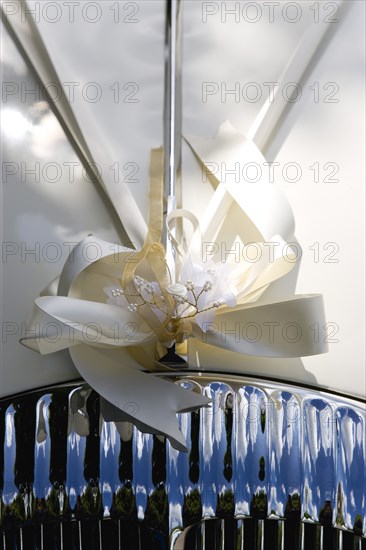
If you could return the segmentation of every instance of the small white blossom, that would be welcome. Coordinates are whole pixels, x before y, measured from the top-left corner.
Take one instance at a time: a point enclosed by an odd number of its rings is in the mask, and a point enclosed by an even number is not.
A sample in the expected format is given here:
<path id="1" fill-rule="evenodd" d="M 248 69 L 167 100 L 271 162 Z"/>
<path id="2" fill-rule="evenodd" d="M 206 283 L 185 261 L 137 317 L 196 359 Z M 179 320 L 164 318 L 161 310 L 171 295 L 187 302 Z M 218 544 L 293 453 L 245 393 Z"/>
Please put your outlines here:
<path id="1" fill-rule="evenodd" d="M 186 280 L 185 287 L 186 287 L 188 291 L 193 291 L 194 289 L 194 283 L 192 281 L 188 280 L 187 282 Z"/>
<path id="2" fill-rule="evenodd" d="M 207 281 L 204 283 L 203 290 L 206 292 L 210 291 L 212 288 L 212 283 L 211 281 Z"/>
<path id="3" fill-rule="evenodd" d="M 154 286 L 150 283 L 149 282 L 145 284 L 144 288 L 148 294 L 153 294 L 154 292 Z"/>
<path id="4" fill-rule="evenodd" d="M 113 288 L 111 291 L 112 296 L 115 297 L 119 297 L 123 295 L 124 293 L 122 289 L 118 288 Z"/>
<path id="5" fill-rule="evenodd" d="M 136 276 L 134 279 L 135 286 L 137 287 L 141 287 L 142 285 L 145 281 L 140 276 Z"/>
<path id="6" fill-rule="evenodd" d="M 175 296 L 184 297 L 182 298 L 186 297 L 187 293 L 187 289 L 183 284 L 177 283 L 173 283 L 168 286 L 166 290 L 171 294 Z"/>
<path id="7" fill-rule="evenodd" d="M 107 303 L 111 305 L 116 305 L 122 307 L 126 307 L 128 306 L 128 302 L 124 293 L 123 289 L 120 287 L 106 287 L 102 290 L 108 295 Z"/>

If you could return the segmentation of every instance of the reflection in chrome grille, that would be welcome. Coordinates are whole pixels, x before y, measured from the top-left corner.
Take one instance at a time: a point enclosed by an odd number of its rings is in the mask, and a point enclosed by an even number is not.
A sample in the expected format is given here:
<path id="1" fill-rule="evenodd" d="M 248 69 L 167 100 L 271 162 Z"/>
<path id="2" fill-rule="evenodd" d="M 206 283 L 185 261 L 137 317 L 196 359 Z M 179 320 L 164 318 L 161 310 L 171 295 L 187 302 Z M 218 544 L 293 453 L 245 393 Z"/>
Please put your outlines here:
<path id="1" fill-rule="evenodd" d="M 364 549 L 366 540 L 365 451 L 365 411 L 360 403 L 317 392 L 255 380 L 245 381 L 239 377 L 195 377 L 185 374 L 175 379 L 189 391 L 202 391 L 213 400 L 209 408 L 179 415 L 180 426 L 188 444 L 188 453 L 178 452 L 161 437 L 141 433 L 128 422 L 105 422 L 101 411 L 102 399 L 85 384 L 56 387 L 5 400 L 1 404 L 0 431 L 3 451 L 0 455 L 2 542 L 5 548 L 79 549 L 106 548 L 138 549 L 169 548 L 193 550 L 237 549 Z"/>

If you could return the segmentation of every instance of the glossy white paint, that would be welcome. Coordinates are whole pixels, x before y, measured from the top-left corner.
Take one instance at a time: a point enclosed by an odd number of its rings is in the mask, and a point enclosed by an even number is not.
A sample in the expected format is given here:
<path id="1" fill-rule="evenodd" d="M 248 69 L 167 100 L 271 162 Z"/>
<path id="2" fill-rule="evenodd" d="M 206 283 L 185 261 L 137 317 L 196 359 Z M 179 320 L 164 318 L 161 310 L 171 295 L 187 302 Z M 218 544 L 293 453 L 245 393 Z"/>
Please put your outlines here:
<path id="1" fill-rule="evenodd" d="M 280 163 L 278 169 L 282 177 L 276 180 L 286 193 L 295 214 L 297 236 L 304 251 L 297 289 L 299 293 L 313 291 L 324 293 L 329 323 L 328 334 L 339 342 L 331 342 L 329 354 L 303 359 L 303 367 L 275 362 L 261 369 L 263 375 L 302 381 L 356 395 L 365 395 L 363 288 L 364 244 L 364 196 L 363 133 L 365 80 L 363 73 L 364 2 L 353 1 L 346 19 L 337 28 L 334 37 L 307 82 L 301 99 L 294 105 L 278 136 L 281 144 L 278 154 L 267 159 Z M 0 388 L 1 396 L 78 376 L 68 357 L 62 354 L 43 358 L 19 345 L 22 323 L 29 313 L 34 297 L 60 270 L 69 250 L 69 243 L 76 242 L 89 232 L 111 241 L 118 240 L 118 229 L 112 225 L 108 211 L 94 187 L 83 176 L 80 165 L 75 168 L 75 181 L 69 182 L 69 164 L 77 159 L 56 119 L 41 104 L 21 103 L 21 93 L 10 96 L 4 108 L 16 110 L 32 127 L 24 126 L 12 137 L 3 132 L 3 161 L 24 163 L 23 171 L 40 162 L 41 176 L 36 183 L 32 175 L 22 174 L 22 165 L 14 176 L 7 175 L 2 187 L 3 209 L 3 240 L 8 244 L 6 261 L 2 264 L 3 282 L 3 338 Z M 147 211 L 147 170 L 149 149 L 162 143 L 164 1 L 132 2 L 138 9 L 134 15 L 130 8 L 116 14 L 111 1 L 103 1 L 100 21 L 91 24 L 76 8 L 74 23 L 69 22 L 66 11 L 58 22 L 52 24 L 41 14 L 38 26 L 61 81 L 74 88 L 75 94 L 72 107 L 95 158 L 104 171 L 113 171 L 116 162 L 144 216 Z M 265 101 L 269 82 L 277 82 L 300 38 L 308 28 L 326 23 L 314 23 L 313 2 L 303 2 L 301 18 L 293 24 L 280 15 L 271 22 L 265 9 L 257 23 L 249 23 L 241 14 L 223 16 L 221 3 L 184 1 L 184 79 L 183 98 L 184 132 L 210 138 L 224 119 L 229 119 L 241 131 L 248 132 Z M 23 80 L 29 88 L 34 84 L 26 67 L 7 35 L 3 31 L 4 81 L 20 84 Z M 186 206 L 199 214 L 197 199 L 197 180 L 192 179 L 193 165 L 185 150 L 183 172 Z M 247 82 L 255 82 L 263 94 L 257 102 L 247 100 Z M 296 182 L 291 182 L 292 171 L 281 173 L 290 162 L 300 165 L 303 176 Z M 61 178 L 56 182 L 52 166 L 42 175 L 42 167 L 55 162 L 62 167 Z M 89 83 L 97 83 L 102 91 L 101 99 L 95 102 L 85 99 L 96 90 Z M 340 171 L 333 176 L 338 182 L 324 181 L 334 167 L 325 163 L 337 163 Z M 202 99 L 205 83 L 211 83 L 212 94 Z M 220 9 L 213 15 L 206 13 L 209 3 Z M 225 90 L 239 89 L 239 99 L 233 94 L 220 95 Z M 246 372 L 257 371 L 254 363 L 245 367 Z M 314 181 L 318 162 L 320 182 Z M 320 21 L 331 13 L 320 11 Z M 25 254 L 29 249 L 37 249 L 35 254 Z M 286 2 L 279 2 L 281 14 Z M 139 21 L 127 22 L 128 17 Z"/>

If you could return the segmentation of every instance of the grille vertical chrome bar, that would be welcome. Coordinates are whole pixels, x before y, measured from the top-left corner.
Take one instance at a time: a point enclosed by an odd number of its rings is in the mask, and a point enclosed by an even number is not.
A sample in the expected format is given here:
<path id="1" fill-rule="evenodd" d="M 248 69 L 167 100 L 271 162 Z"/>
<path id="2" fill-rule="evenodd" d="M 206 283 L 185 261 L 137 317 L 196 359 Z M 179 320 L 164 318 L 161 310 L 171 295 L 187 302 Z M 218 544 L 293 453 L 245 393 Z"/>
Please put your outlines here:
<path id="1" fill-rule="evenodd" d="M 264 532 L 264 520 L 259 520 L 258 523 L 258 531 L 260 531 L 260 550 L 264 550 L 265 541 Z"/>
<path id="2" fill-rule="evenodd" d="M 281 550 L 284 550 L 284 545 L 285 541 L 284 534 L 285 528 L 284 530 L 285 524 L 284 526 L 284 521 L 282 521 L 278 523 L 282 524 L 281 525 L 281 537 L 280 544 Z"/>
<path id="3" fill-rule="evenodd" d="M 207 550 L 206 547 L 206 522 L 204 521 L 202 522 L 201 531 L 201 540 L 202 550 Z"/>
<path id="4" fill-rule="evenodd" d="M 63 525 L 61 521 L 59 525 L 60 529 L 60 550 L 63 550 Z"/>
<path id="5" fill-rule="evenodd" d="M 98 523 L 99 545 L 99 549 L 102 550 L 103 550 L 102 535 L 102 524 L 100 520 Z"/>
<path id="6" fill-rule="evenodd" d="M 221 520 L 221 530 L 219 542 L 218 550 L 225 550 L 225 521 L 223 520 Z"/>
<path id="7" fill-rule="evenodd" d="M 305 542 L 304 533 L 304 526 L 301 522 L 300 527 L 300 536 L 301 546 L 301 550 L 305 550 L 305 545 L 304 547 Z"/>
<path id="8" fill-rule="evenodd" d="M 237 549 L 240 550 L 244 550 L 244 524 L 242 519 L 239 519 L 237 523 Z"/>

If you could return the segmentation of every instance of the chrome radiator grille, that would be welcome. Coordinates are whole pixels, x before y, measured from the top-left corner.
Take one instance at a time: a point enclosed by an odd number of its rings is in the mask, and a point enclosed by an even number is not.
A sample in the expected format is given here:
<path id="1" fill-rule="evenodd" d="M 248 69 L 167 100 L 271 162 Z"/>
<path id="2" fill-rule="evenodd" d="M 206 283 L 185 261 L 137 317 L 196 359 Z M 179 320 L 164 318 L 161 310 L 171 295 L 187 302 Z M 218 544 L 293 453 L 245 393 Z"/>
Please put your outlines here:
<path id="1" fill-rule="evenodd" d="M 179 415 L 180 426 L 188 444 L 188 453 L 178 452 L 160 436 L 143 434 L 126 422 L 106 422 L 103 417 L 104 401 L 85 384 L 61 386 L 3 400 L 1 404 L 0 432 L 2 453 L 0 453 L 2 542 L 5 548 L 66 548 L 123 548 L 149 550 L 154 548 L 223 549 L 364 549 L 366 528 L 365 463 L 365 409 L 360 402 L 302 388 L 240 377 L 209 375 L 196 377 L 192 374 L 174 377 L 189 391 L 202 391 L 213 399 L 208 409 Z"/>

